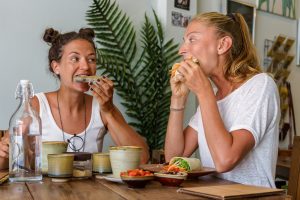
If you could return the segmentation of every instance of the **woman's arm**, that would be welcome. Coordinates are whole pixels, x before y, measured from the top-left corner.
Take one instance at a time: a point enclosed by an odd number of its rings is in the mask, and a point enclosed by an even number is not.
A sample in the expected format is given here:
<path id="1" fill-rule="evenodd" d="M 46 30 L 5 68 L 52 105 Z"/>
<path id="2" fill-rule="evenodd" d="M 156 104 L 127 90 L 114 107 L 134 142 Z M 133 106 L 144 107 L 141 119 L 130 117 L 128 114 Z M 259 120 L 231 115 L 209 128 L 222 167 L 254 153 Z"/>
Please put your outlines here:
<path id="1" fill-rule="evenodd" d="M 116 145 L 120 146 L 127 145 L 125 146 L 132 145 L 142 147 L 142 150 L 141 163 L 147 163 L 147 162 L 149 158 L 149 150 L 148 146 L 145 141 L 132 127 L 128 125 L 121 113 L 114 105 L 112 109 L 110 112 L 101 112 L 101 115 L 104 122 L 106 124 L 112 138 Z"/>
<path id="2" fill-rule="evenodd" d="M 168 121 L 167 131 L 165 141 L 165 158 L 168 162 L 172 157 L 177 156 L 190 156 L 195 150 L 198 146 L 197 134 L 195 130 L 188 126 L 183 132 L 183 127 L 184 109 L 189 91 L 187 87 L 180 81 L 174 76 L 173 76 L 170 81 L 172 91 L 169 120 Z"/>
<path id="3" fill-rule="evenodd" d="M 8 160 L 9 154 L 9 137 L 8 132 L 5 132 L 4 136 L 1 138 L 0 139 L 0 170 L 5 169 L 9 168 L 8 167 L 9 158 Z"/>
<path id="4" fill-rule="evenodd" d="M 227 131 L 224 125 L 224 123 L 221 117 L 216 103 L 215 96 L 211 93 L 206 93 L 205 97 L 200 95 L 198 99 L 200 103 L 202 119 L 205 135 L 215 166 L 218 172 L 225 172 L 229 171 L 235 167 L 255 145 L 255 141 L 252 133 L 247 130 L 243 129 L 238 130 L 230 132 Z"/>
<path id="5" fill-rule="evenodd" d="M 178 156 L 189 157 L 191 156 L 198 147 L 198 140 L 197 133 L 194 129 L 189 126 L 182 132 L 178 132 L 168 129 L 166 136 L 165 145 L 165 156 L 166 162 L 169 162 L 171 158 Z"/>
<path id="6" fill-rule="evenodd" d="M 171 109 L 170 112 L 168 123 L 166 136 L 165 141 L 165 157 L 166 161 L 169 161 L 172 157 L 177 156 L 185 156 L 189 157 L 196 149 L 198 147 L 198 143 L 197 134 L 195 130 L 189 126 L 183 130 L 183 124 L 184 110 L 173 110 Z M 171 103 L 171 108 L 178 108 L 183 108 L 184 104 L 180 103 L 172 98 Z"/>
<path id="7" fill-rule="evenodd" d="M 114 142 L 118 145 L 134 145 L 142 147 L 141 163 L 146 163 L 149 158 L 149 150 L 148 146 L 142 137 L 131 127 L 127 124 L 124 118 L 119 110 L 115 106 L 112 101 L 113 97 L 113 82 L 106 78 L 101 78 L 101 80 L 91 85 L 91 88 L 93 95 L 98 101 L 100 105 L 100 112 L 103 122 L 107 126 L 110 133 Z"/>
<path id="8" fill-rule="evenodd" d="M 227 131 L 218 109 L 217 101 L 210 82 L 198 64 L 196 64 L 189 60 L 181 63 L 180 73 L 184 75 L 185 79 L 185 83 L 190 90 L 195 93 L 198 99 L 199 104 L 202 117 L 203 126 L 207 143 L 214 162 L 216 168 L 218 172 L 224 172 L 229 171 L 235 167 L 255 145 L 255 141 L 253 135 L 248 131 L 244 129 L 237 130 L 232 132 Z"/>

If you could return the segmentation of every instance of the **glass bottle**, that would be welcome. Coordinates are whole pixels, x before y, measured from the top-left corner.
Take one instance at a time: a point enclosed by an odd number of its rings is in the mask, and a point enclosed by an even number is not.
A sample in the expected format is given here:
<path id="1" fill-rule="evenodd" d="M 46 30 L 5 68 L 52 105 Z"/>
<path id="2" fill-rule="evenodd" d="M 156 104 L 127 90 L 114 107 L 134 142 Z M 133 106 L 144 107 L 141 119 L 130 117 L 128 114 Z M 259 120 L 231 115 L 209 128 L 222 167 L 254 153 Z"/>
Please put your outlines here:
<path id="1" fill-rule="evenodd" d="M 41 120 L 37 113 L 31 105 L 31 99 L 34 95 L 33 87 L 31 83 L 27 80 L 20 80 L 20 81 L 17 87 L 15 95 L 16 99 L 20 99 L 20 103 L 17 109 L 13 114 L 9 122 L 9 134 L 10 138 L 9 153 L 9 180 L 13 182 L 18 181 L 37 181 L 42 180 L 42 167 L 41 163 L 42 159 L 42 148 L 42 137 Z"/>

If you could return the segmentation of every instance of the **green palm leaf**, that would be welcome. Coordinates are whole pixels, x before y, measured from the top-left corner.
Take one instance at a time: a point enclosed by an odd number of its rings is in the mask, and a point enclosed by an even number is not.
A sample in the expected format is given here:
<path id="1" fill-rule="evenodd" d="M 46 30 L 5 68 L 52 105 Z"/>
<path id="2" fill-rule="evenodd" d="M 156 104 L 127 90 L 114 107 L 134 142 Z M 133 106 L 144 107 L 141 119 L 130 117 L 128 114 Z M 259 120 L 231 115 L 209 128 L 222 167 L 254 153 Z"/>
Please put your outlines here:
<path id="1" fill-rule="evenodd" d="M 95 30 L 96 36 L 96 41 L 99 46 L 98 51 L 98 60 L 99 70 L 114 81 L 114 86 L 118 95 L 122 98 L 121 104 L 126 108 L 126 114 L 133 119 L 129 123 L 142 135 L 146 138 L 151 150 L 163 147 L 169 111 L 171 93 L 169 86 L 169 70 L 172 65 L 178 58 L 177 52 L 178 44 L 174 44 L 172 39 L 166 42 L 164 40 L 164 33 L 160 22 L 155 12 L 153 11 L 155 21 L 154 26 L 145 14 L 145 21 L 141 30 L 141 52 L 137 54 L 136 35 L 135 30 L 130 19 L 119 7 L 116 3 L 109 0 L 94 0 L 87 13 L 87 20 L 89 25 Z"/>

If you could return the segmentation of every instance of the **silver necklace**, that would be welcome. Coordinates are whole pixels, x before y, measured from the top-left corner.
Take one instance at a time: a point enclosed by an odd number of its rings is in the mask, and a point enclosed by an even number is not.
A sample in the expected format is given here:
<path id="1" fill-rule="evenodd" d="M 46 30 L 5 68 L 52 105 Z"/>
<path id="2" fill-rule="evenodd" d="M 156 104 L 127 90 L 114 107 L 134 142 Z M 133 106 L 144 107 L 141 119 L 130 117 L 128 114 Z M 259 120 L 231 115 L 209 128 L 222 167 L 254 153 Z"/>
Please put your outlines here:
<path id="1" fill-rule="evenodd" d="M 74 152 L 78 152 L 82 149 L 83 153 L 85 149 L 86 133 L 86 103 L 85 98 L 84 96 L 83 100 L 85 108 L 84 113 L 84 121 L 85 123 L 84 134 L 85 132 L 83 140 L 80 136 L 79 136 L 75 134 L 69 139 L 67 139 L 68 146 L 70 146 L 70 147 Z M 57 93 L 57 102 L 59 115 L 61 127 L 63 138 L 64 141 L 66 141 L 65 138 L 64 130 L 61 116 L 59 100 L 58 99 L 58 90 Z M 81 140 L 82 144 L 82 146 L 81 147 L 77 149 L 75 146 L 75 140 L 77 139 Z"/>

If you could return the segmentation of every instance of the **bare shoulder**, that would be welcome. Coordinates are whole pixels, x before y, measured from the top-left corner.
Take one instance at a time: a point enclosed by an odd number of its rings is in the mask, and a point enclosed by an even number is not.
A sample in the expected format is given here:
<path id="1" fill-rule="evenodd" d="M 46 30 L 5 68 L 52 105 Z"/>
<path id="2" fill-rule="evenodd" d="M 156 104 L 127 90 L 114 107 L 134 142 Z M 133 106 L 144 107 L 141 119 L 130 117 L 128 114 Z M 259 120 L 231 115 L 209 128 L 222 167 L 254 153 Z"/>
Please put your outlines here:
<path id="1" fill-rule="evenodd" d="M 47 92 L 49 93 L 44 93 L 45 96 L 48 102 L 50 107 L 51 107 L 52 103 L 53 104 L 56 97 L 56 95 L 55 97 L 56 92 Z M 40 102 L 37 96 L 34 96 L 31 102 L 34 109 L 39 113 L 40 109 Z"/>
<path id="2" fill-rule="evenodd" d="M 40 108 L 39 101 L 37 97 L 38 96 L 34 96 L 31 102 L 32 107 L 37 111 L 38 114 L 39 112 L 40 109 L 38 108 Z"/>
<path id="3" fill-rule="evenodd" d="M 44 93 L 48 103 L 51 108 L 52 108 L 52 107 L 57 105 L 57 92 L 56 91 L 52 92 Z"/>

